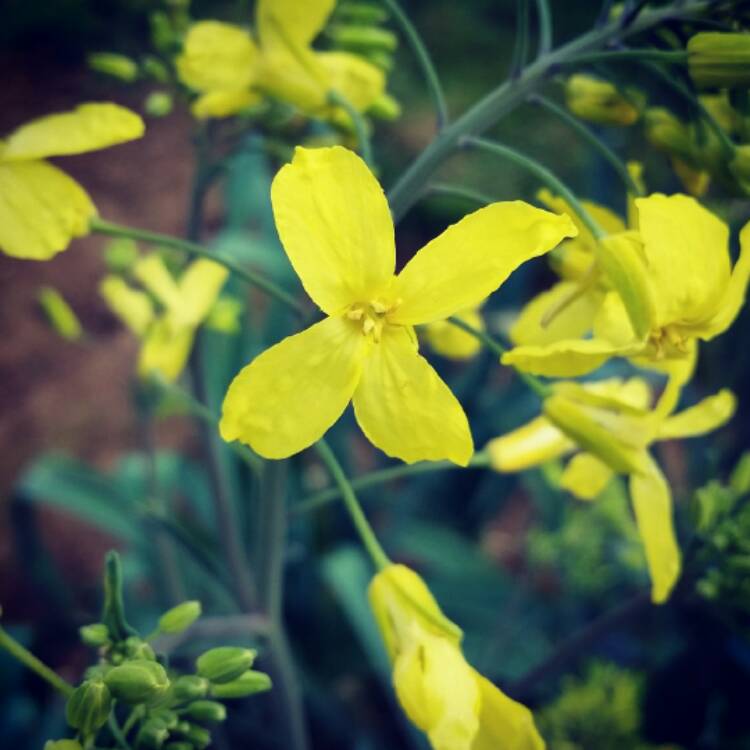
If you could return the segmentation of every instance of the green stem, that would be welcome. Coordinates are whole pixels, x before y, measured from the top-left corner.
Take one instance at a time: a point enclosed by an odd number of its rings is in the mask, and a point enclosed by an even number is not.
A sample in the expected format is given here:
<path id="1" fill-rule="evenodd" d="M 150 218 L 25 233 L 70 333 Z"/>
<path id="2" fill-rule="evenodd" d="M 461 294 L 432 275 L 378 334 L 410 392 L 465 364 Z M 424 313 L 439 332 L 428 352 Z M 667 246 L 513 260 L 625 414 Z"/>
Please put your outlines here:
<path id="1" fill-rule="evenodd" d="M 348 99 L 335 90 L 328 93 L 329 102 L 333 105 L 341 107 L 350 117 L 354 126 L 361 156 L 367 164 L 372 168 L 374 163 L 372 149 L 368 127 L 365 117 L 356 109 Z"/>
<path id="2" fill-rule="evenodd" d="M 484 331 L 476 329 L 457 317 L 449 317 L 448 322 L 463 330 L 476 338 L 500 358 L 509 350 L 507 348 Z M 547 398 L 551 392 L 550 388 L 543 382 L 535 376 L 517 369 L 516 370 L 517 374 L 526 385 L 538 396 L 542 399 Z"/>
<path id="3" fill-rule="evenodd" d="M 551 13 L 548 0 L 536 0 L 537 14 L 539 30 L 537 55 L 540 56 L 546 55 L 551 49 L 552 45 L 552 22 Z"/>
<path id="4" fill-rule="evenodd" d="M 466 136 L 481 134 L 525 101 L 551 74 L 572 57 L 601 49 L 614 40 L 621 40 L 644 32 L 668 20 L 688 19 L 699 15 L 713 6 L 712 0 L 693 0 L 645 10 L 624 30 L 617 19 L 607 22 L 536 60 L 522 71 L 519 79 L 507 81 L 492 91 L 447 127 L 412 162 L 389 192 L 389 203 L 395 219 L 399 220 L 421 196 L 423 187 L 441 164 L 460 147 L 461 140 Z"/>
<path id="5" fill-rule="evenodd" d="M 418 32 L 402 9 L 396 0 L 380 0 L 391 12 L 411 47 L 421 68 L 432 97 L 436 111 L 438 131 L 449 123 L 449 114 L 442 85 L 429 53 Z"/>
<path id="6" fill-rule="evenodd" d="M 67 698 L 73 693 L 74 687 L 48 667 L 39 659 L 17 641 L 0 625 L 0 648 L 3 648 L 27 668 L 35 673 L 47 682 Z"/>
<path id="7" fill-rule="evenodd" d="M 350 484 L 353 490 L 364 490 L 381 485 L 400 478 L 415 476 L 459 468 L 456 464 L 449 461 L 436 461 L 434 462 L 423 462 L 412 464 L 402 464 L 369 473 L 351 480 Z M 342 496 L 342 491 L 340 487 L 333 487 L 316 493 L 300 501 L 290 511 L 290 515 L 302 515 L 326 505 Z M 489 459 L 486 454 L 479 452 L 474 454 L 466 468 L 486 468 L 489 464 Z"/>
<path id="8" fill-rule="evenodd" d="M 533 103 L 537 104 L 560 119 L 574 130 L 612 166 L 624 184 L 629 193 L 636 196 L 642 196 L 643 192 L 640 187 L 633 179 L 626 166 L 612 149 L 608 146 L 590 129 L 563 107 L 552 101 L 540 95 L 535 95 L 529 100 Z"/>
<path id="9" fill-rule="evenodd" d="M 438 182 L 429 184 L 427 193 L 428 195 L 445 196 L 460 198 L 470 202 L 485 205 L 494 202 L 495 199 L 480 192 L 464 186 L 441 182 Z"/>
<path id="10" fill-rule="evenodd" d="M 649 60 L 667 63 L 681 64 L 687 62 L 688 56 L 687 51 L 677 50 L 673 51 L 653 49 L 629 49 L 625 50 L 606 50 L 573 56 L 562 63 L 566 66 L 576 66 L 590 63 L 607 62 L 621 60 L 629 60 L 640 61 Z"/>
<path id="11" fill-rule="evenodd" d="M 114 740 L 121 750 L 132 750 L 132 749 L 118 723 L 114 710 L 111 710 L 108 719 L 108 726 Z"/>
<path id="12" fill-rule="evenodd" d="M 529 36 L 529 4 L 528 0 L 517 0 L 516 5 L 516 20 L 515 41 L 511 65 L 510 74 L 511 78 L 515 79 L 519 76 L 527 61 Z"/>
<path id="13" fill-rule="evenodd" d="M 315 445 L 317 452 L 329 471 L 334 481 L 338 487 L 345 506 L 364 546 L 378 571 L 386 568 L 391 563 L 376 537 L 363 511 L 352 486 L 335 455 L 325 440 L 321 439 Z"/>
<path id="14" fill-rule="evenodd" d="M 179 250 L 194 256 L 210 259 L 224 266 L 245 282 L 259 288 L 299 313 L 305 313 L 305 308 L 294 296 L 260 274 L 241 266 L 232 260 L 209 250 L 198 244 L 169 235 L 117 224 L 102 219 L 94 216 L 90 221 L 90 228 L 92 232 L 114 237 L 125 237 L 144 242 L 151 243 Z"/>
<path id="15" fill-rule="evenodd" d="M 505 158 L 539 178 L 550 189 L 565 200 L 596 239 L 602 239 L 606 233 L 567 186 L 548 169 L 535 160 L 511 148 L 494 141 L 475 137 L 467 137 L 463 142 L 468 146 Z"/>

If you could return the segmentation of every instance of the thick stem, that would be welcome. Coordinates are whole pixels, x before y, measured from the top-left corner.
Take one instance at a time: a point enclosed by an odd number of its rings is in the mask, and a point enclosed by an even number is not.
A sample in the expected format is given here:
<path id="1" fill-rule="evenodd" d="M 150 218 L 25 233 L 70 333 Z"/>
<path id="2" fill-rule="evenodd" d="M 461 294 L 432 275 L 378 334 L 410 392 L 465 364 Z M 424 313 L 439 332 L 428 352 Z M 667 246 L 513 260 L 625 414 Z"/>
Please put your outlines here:
<path id="1" fill-rule="evenodd" d="M 548 53 L 552 47 L 552 18 L 548 0 L 536 0 L 537 14 L 537 20 L 539 29 L 538 36 L 538 46 L 537 55 L 542 56 Z"/>

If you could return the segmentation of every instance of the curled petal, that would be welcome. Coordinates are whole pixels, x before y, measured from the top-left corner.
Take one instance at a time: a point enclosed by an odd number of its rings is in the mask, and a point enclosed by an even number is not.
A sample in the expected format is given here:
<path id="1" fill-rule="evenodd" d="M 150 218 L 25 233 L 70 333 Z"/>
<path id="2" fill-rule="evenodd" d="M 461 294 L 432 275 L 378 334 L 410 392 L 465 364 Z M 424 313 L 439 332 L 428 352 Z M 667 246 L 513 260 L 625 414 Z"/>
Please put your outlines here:
<path id="1" fill-rule="evenodd" d="M 667 418 L 660 426 L 659 439 L 669 439 L 693 437 L 705 434 L 719 428 L 731 419 L 736 409 L 737 399 L 731 391 L 725 389 L 714 395 L 704 399 L 695 405 Z"/>

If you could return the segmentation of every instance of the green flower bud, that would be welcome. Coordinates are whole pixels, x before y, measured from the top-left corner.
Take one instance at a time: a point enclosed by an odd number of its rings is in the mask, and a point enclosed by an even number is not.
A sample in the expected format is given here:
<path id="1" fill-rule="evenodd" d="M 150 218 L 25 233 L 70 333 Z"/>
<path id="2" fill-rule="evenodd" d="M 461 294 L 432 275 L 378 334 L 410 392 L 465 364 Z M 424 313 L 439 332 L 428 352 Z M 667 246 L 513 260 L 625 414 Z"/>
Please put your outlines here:
<path id="1" fill-rule="evenodd" d="M 388 16 L 387 12 L 381 7 L 374 4 L 363 2 L 345 2 L 338 5 L 335 14 L 337 19 L 344 20 L 363 25 L 375 25 L 383 22 L 387 20 Z"/>
<path id="2" fill-rule="evenodd" d="M 743 495 L 750 492 L 750 452 L 746 452 L 740 458 L 730 476 L 730 485 L 733 491 L 739 495 Z M 750 146 L 745 146 L 744 149 L 750 149 Z M 750 155 L 747 160 L 750 161 Z"/>
<path id="3" fill-rule="evenodd" d="M 360 51 L 369 51 L 392 52 L 398 47 L 398 40 L 396 35 L 385 29 L 370 26 L 334 24 L 325 31 L 337 47 L 355 52 Z"/>
<path id="4" fill-rule="evenodd" d="M 746 194 L 750 194 L 750 144 L 736 147 L 733 160 L 730 164 L 730 170 L 742 191 Z M 750 474 L 750 468 L 746 471 Z"/>
<path id="5" fill-rule="evenodd" d="M 82 750 L 82 745 L 76 740 L 64 739 L 62 740 L 50 740 L 45 743 L 44 750 Z"/>
<path id="6" fill-rule="evenodd" d="M 204 678 L 196 675 L 185 675 L 177 678 L 172 684 L 172 693 L 176 700 L 180 702 L 185 702 L 194 700 L 205 697 L 208 691 L 209 685 L 208 681 Z"/>
<path id="7" fill-rule="evenodd" d="M 366 60 L 384 72 L 390 72 L 393 68 L 394 63 L 393 56 L 389 53 L 375 50 L 371 50 L 366 52 L 360 53 Z"/>
<path id="8" fill-rule="evenodd" d="M 157 58 L 152 56 L 147 56 L 142 61 L 143 74 L 153 79 L 159 83 L 167 83 L 169 80 L 169 71 L 162 61 Z"/>
<path id="9" fill-rule="evenodd" d="M 256 655 L 256 651 L 238 647 L 217 647 L 206 652 L 199 657 L 196 662 L 198 674 L 211 682 L 220 684 L 229 682 L 237 678 L 252 666 Z"/>
<path id="10" fill-rule="evenodd" d="M 87 59 L 87 63 L 90 69 L 95 71 L 118 79 L 124 82 L 130 83 L 136 80 L 138 76 L 138 66 L 132 59 L 120 54 L 107 52 L 91 53 Z"/>
<path id="11" fill-rule="evenodd" d="M 147 643 L 137 636 L 129 636 L 124 643 L 125 653 L 129 659 L 155 661 L 155 654 L 153 648 Z"/>
<path id="12" fill-rule="evenodd" d="M 162 746 L 169 736 L 170 732 L 165 723 L 157 718 L 150 718 L 143 724 L 138 733 L 136 743 L 139 747 L 143 746 L 154 750 L 158 750 Z"/>
<path id="13" fill-rule="evenodd" d="M 179 722 L 178 715 L 173 711 L 169 709 L 162 709 L 157 711 L 153 711 L 151 715 L 154 719 L 158 719 L 168 730 L 174 730 L 177 726 Z"/>
<path id="14" fill-rule="evenodd" d="M 750 33 L 702 32 L 693 36 L 689 41 L 687 47 L 689 72 L 696 86 L 703 88 L 717 87 L 744 88 L 750 87 Z"/>
<path id="15" fill-rule="evenodd" d="M 170 634 L 180 633 L 186 629 L 196 621 L 200 616 L 202 611 L 200 601 L 186 601 L 172 608 L 162 615 L 159 620 L 158 628 L 161 633 Z"/>
<path id="16" fill-rule="evenodd" d="M 162 91 L 154 91 L 149 94 L 144 103 L 144 110 L 146 114 L 152 117 L 163 117 L 167 115 L 172 111 L 173 105 L 173 98 L 168 92 Z"/>
<path id="17" fill-rule="evenodd" d="M 192 745 L 199 750 L 206 748 L 211 744 L 211 735 L 209 731 L 202 727 L 190 724 L 186 731 L 181 732 Z"/>
<path id="18" fill-rule="evenodd" d="M 79 628 L 79 634 L 82 642 L 89 647 L 96 648 L 106 645 L 110 642 L 109 631 L 106 625 L 102 623 L 95 623 Z"/>
<path id="19" fill-rule="evenodd" d="M 383 93 L 369 108 L 368 113 L 377 118 L 389 121 L 397 119 L 401 114 L 401 104 L 393 97 L 387 93 Z"/>
<path id="20" fill-rule="evenodd" d="M 241 300 L 229 295 L 221 295 L 211 309 L 204 325 L 213 330 L 226 334 L 235 334 L 241 331 L 240 317 L 244 309 L 244 305 Z"/>
<path id="21" fill-rule="evenodd" d="M 135 241 L 129 238 L 118 238 L 110 241 L 106 246 L 104 252 L 104 256 L 105 262 L 109 270 L 115 273 L 127 272 L 138 259 L 139 255 L 138 247 Z"/>
<path id="22" fill-rule="evenodd" d="M 75 689 L 68 699 L 66 707 L 66 718 L 69 725 L 78 730 L 85 736 L 92 735 L 107 722 L 112 705 L 111 695 L 107 686 L 102 681 L 85 681 Z"/>
<path id="23" fill-rule="evenodd" d="M 566 104 L 573 113 L 582 119 L 598 124 L 620 126 L 628 126 L 637 121 L 640 115 L 639 109 L 627 98 L 611 83 L 585 74 L 577 74 L 569 77 L 565 88 Z"/>
<path id="24" fill-rule="evenodd" d="M 691 158 L 692 144 L 689 128 L 668 110 L 663 108 L 649 108 L 644 115 L 645 131 L 646 137 L 655 148 L 670 154 L 675 154 L 683 158 Z"/>
<path id="25" fill-rule="evenodd" d="M 134 704 L 149 702 L 162 696 L 170 686 L 169 679 L 163 667 L 156 662 L 147 660 L 133 660 L 124 663 L 111 669 L 105 677 L 105 681 L 114 697 L 127 703 Z"/>
<path id="26" fill-rule="evenodd" d="M 192 744 L 188 742 L 183 742 L 169 742 L 164 746 L 164 750 L 195 750 Z"/>
<path id="27" fill-rule="evenodd" d="M 243 698 L 251 695 L 268 691 L 272 688 L 272 683 L 270 678 L 267 674 L 257 671 L 249 670 L 238 678 L 230 682 L 218 685 L 211 685 L 211 696 L 221 699 Z"/>
<path id="28" fill-rule="evenodd" d="M 80 340 L 83 334 L 83 329 L 75 313 L 61 294 L 54 288 L 45 286 L 38 291 L 38 301 L 49 323 L 56 333 L 66 340 L 71 341 Z"/>
<path id="29" fill-rule="evenodd" d="M 204 722 L 223 722 L 226 718 L 226 709 L 223 704 L 215 701 L 205 700 L 192 702 L 185 710 L 184 715 L 193 720 Z"/>

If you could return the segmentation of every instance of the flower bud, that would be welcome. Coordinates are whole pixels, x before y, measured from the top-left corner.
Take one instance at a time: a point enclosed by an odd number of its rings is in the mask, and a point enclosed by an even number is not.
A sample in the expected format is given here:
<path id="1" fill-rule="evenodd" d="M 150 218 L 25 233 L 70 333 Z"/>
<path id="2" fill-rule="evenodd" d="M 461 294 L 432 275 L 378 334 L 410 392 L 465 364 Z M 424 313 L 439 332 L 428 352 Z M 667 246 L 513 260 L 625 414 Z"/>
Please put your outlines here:
<path id="1" fill-rule="evenodd" d="M 118 238 L 110 241 L 106 246 L 104 252 L 105 263 L 110 271 L 117 273 L 129 271 L 132 265 L 138 260 L 139 256 L 138 246 L 135 241 L 129 238 Z"/>
<path id="2" fill-rule="evenodd" d="M 168 92 L 162 91 L 154 91 L 149 94 L 144 103 L 144 110 L 146 114 L 152 117 L 163 117 L 167 115 L 172 111 L 173 105 L 173 98 Z"/>
<path id="3" fill-rule="evenodd" d="M 106 645 L 110 642 L 108 627 L 102 623 L 94 623 L 79 628 L 79 634 L 82 642 L 89 647 L 96 648 Z"/>
<path id="4" fill-rule="evenodd" d="M 223 722 L 226 718 L 226 709 L 223 704 L 215 701 L 205 700 L 200 700 L 192 703 L 185 708 L 184 715 L 191 719 L 202 722 Z"/>
<path id="5" fill-rule="evenodd" d="M 217 647 L 206 652 L 199 657 L 196 662 L 198 674 L 213 683 L 222 684 L 236 679 L 252 666 L 257 651 L 238 647 Z"/>
<path id="6" fill-rule="evenodd" d="M 153 79 L 159 83 L 169 83 L 169 72 L 163 62 L 156 57 L 152 56 L 147 56 L 142 61 L 143 74 Z"/>
<path id="7" fill-rule="evenodd" d="M 184 702 L 195 700 L 205 697 L 208 691 L 209 685 L 208 681 L 204 678 L 196 675 L 185 675 L 177 678 L 172 684 L 172 693 L 177 701 Z"/>
<path id="8" fill-rule="evenodd" d="M 252 670 L 248 670 L 236 679 L 226 683 L 211 686 L 211 696 L 221 699 L 243 698 L 255 694 L 268 691 L 272 688 L 272 683 L 270 677 L 264 673 Z"/>
<path id="9" fill-rule="evenodd" d="M 129 636 L 124 643 L 125 653 L 130 660 L 140 660 L 155 661 L 155 654 L 153 648 L 147 643 L 137 636 Z"/>
<path id="10" fill-rule="evenodd" d="M 157 750 L 162 746 L 169 736 L 169 730 L 164 722 L 157 718 L 149 718 L 141 727 L 138 733 L 136 742 L 137 746 L 141 746 Z"/>
<path id="11" fill-rule="evenodd" d="M 180 633 L 186 629 L 196 621 L 200 616 L 202 611 L 200 602 L 196 601 L 186 601 L 172 608 L 162 615 L 159 620 L 158 628 L 161 633 L 168 634 L 173 634 Z"/>
<path id="12" fill-rule="evenodd" d="M 92 735 L 107 722 L 112 705 L 111 695 L 107 686 L 102 681 L 85 681 L 75 689 L 68 699 L 66 707 L 66 718 L 69 725 L 78 730 L 85 736 Z"/>
<path id="13" fill-rule="evenodd" d="M 81 339 L 83 331 L 80 321 L 71 307 L 61 294 L 54 288 L 47 286 L 40 288 L 38 295 L 39 304 L 46 316 L 49 323 L 56 333 L 66 340 L 73 341 Z"/>
<path id="14" fill-rule="evenodd" d="M 120 54 L 107 52 L 91 53 L 87 59 L 88 67 L 92 70 L 128 83 L 135 81 L 138 76 L 138 65 L 132 59 Z"/>
<path id="15" fill-rule="evenodd" d="M 202 727 L 192 724 L 191 724 L 186 728 L 181 730 L 181 732 L 190 743 L 198 750 L 202 750 L 211 744 L 211 735 L 209 731 Z"/>
<path id="16" fill-rule="evenodd" d="M 344 3 L 340 3 L 336 10 L 336 18 L 364 25 L 373 25 L 381 23 L 387 20 L 388 16 L 387 12 L 376 4 L 364 2 L 348 2 Z"/>
<path id="17" fill-rule="evenodd" d="M 329 27 L 326 33 L 337 47 L 354 52 L 367 52 L 371 51 L 384 52 L 394 52 L 398 45 L 398 40 L 395 34 L 385 29 L 362 25 L 350 25 L 336 24 Z"/>
<path id="18" fill-rule="evenodd" d="M 687 47 L 689 72 L 696 86 L 703 88 L 719 87 L 740 88 L 750 87 L 750 33 L 702 32 L 693 36 L 689 41 Z"/>
<path id="19" fill-rule="evenodd" d="M 149 702 L 163 695 L 169 686 L 169 679 L 163 667 L 156 662 L 147 660 L 132 660 L 110 669 L 105 678 L 105 682 L 116 699 L 133 704 Z"/>
<path id="20" fill-rule="evenodd" d="M 730 170 L 742 192 L 750 196 L 750 143 L 736 147 L 734 153 L 734 157 L 730 165 Z"/>
<path id="21" fill-rule="evenodd" d="M 646 137 L 655 148 L 670 154 L 676 154 L 684 158 L 691 158 L 692 146 L 691 134 L 688 127 L 668 110 L 664 108 L 649 108 L 644 115 L 645 131 Z"/>
<path id="22" fill-rule="evenodd" d="M 159 709 L 161 710 L 151 712 L 151 716 L 155 719 L 158 719 L 168 730 L 173 730 L 177 727 L 179 720 L 177 713 L 175 711 L 168 709 Z"/>
<path id="23" fill-rule="evenodd" d="M 192 744 L 188 742 L 177 741 L 179 742 L 170 742 L 164 745 L 164 750 L 195 750 Z"/>
<path id="24" fill-rule="evenodd" d="M 44 750 L 82 750 L 82 745 L 76 740 L 65 739 L 56 741 L 52 740 L 47 741 L 44 746 Z"/>
<path id="25" fill-rule="evenodd" d="M 569 109 L 580 118 L 596 124 L 622 126 L 631 125 L 639 119 L 639 111 L 629 99 L 622 95 L 613 84 L 584 74 L 575 74 L 568 79 L 565 90 L 566 102 Z"/>
<path id="26" fill-rule="evenodd" d="M 379 119 L 389 121 L 397 119 L 401 114 L 401 104 L 393 97 L 387 93 L 382 93 L 373 103 L 368 110 L 368 114 Z"/>

